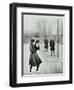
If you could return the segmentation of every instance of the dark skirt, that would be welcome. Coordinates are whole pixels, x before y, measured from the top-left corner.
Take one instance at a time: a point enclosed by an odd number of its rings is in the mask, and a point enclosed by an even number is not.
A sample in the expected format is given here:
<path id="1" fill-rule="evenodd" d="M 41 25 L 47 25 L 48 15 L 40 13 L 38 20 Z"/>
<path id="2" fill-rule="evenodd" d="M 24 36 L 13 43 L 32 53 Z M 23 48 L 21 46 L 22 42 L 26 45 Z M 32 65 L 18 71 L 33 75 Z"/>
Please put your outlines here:
<path id="1" fill-rule="evenodd" d="M 56 49 L 53 47 L 51 47 L 50 50 L 54 51 Z"/>
<path id="2" fill-rule="evenodd" d="M 48 49 L 48 45 L 45 45 L 44 48 Z"/>
<path id="3" fill-rule="evenodd" d="M 31 52 L 29 60 L 29 65 L 36 66 L 40 64 L 41 62 L 42 64 L 42 62 L 37 53 L 32 54 Z"/>

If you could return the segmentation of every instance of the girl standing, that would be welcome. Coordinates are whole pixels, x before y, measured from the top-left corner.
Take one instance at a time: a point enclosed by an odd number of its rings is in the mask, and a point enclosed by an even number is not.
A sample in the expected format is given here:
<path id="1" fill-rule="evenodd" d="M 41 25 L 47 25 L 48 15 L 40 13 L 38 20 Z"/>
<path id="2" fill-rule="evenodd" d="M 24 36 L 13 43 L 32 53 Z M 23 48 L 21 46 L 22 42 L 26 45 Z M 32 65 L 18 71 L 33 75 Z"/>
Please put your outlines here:
<path id="1" fill-rule="evenodd" d="M 37 50 L 41 49 L 39 48 L 40 47 L 36 45 L 40 42 L 37 40 L 36 39 L 36 44 L 34 39 L 31 40 L 30 49 L 30 57 L 29 61 L 30 69 L 30 73 L 32 71 L 32 67 L 35 66 L 37 67 L 36 71 L 40 70 L 39 69 L 40 62 L 41 64 L 42 62 L 37 53 Z"/>

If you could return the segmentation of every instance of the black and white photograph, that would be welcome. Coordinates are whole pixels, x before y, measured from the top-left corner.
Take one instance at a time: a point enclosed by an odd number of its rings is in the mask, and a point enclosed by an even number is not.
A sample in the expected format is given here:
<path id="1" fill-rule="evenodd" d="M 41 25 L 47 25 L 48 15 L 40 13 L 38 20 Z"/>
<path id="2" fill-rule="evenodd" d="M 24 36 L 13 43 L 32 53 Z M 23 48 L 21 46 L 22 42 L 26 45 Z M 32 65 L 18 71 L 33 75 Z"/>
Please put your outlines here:
<path id="1" fill-rule="evenodd" d="M 65 6 L 51 5 L 33 4 L 12 3 L 11 5 L 10 3 L 10 86 L 14 87 L 33 86 L 47 85 L 62 84 L 71 84 L 72 82 L 72 7 L 70 6 Z"/>
<path id="2" fill-rule="evenodd" d="M 22 39 L 23 47 L 23 53 L 22 51 L 23 56 L 22 63 L 23 61 L 22 66 L 23 71 L 22 69 L 22 75 L 33 75 L 50 74 L 62 74 L 63 72 L 63 63 L 64 65 L 63 60 L 63 34 L 64 24 L 63 26 L 64 22 L 64 15 L 56 15 L 52 14 L 46 15 L 38 15 L 40 14 L 36 15 L 35 13 L 35 15 L 31 13 L 32 14 L 27 14 L 23 13 L 22 16 L 22 21 L 23 19 L 22 24 L 23 24 L 22 26 L 23 32 L 22 34 L 23 38 L 22 36 L 23 41 Z"/>

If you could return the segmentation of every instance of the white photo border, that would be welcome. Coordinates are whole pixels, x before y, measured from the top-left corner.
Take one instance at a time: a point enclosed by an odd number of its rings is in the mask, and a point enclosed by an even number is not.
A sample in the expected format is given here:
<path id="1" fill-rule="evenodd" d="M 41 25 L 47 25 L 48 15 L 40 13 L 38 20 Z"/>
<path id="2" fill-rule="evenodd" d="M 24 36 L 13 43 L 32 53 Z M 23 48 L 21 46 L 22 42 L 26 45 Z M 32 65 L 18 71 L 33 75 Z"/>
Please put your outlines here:
<path id="1" fill-rule="evenodd" d="M 60 81 L 64 81 L 69 80 L 69 72 L 70 74 L 69 67 L 70 67 L 69 64 L 69 29 L 70 27 L 69 26 L 70 22 L 69 24 L 70 20 L 69 22 L 70 19 L 69 14 L 69 10 L 65 10 L 55 9 L 48 9 L 36 8 L 22 7 L 18 7 L 17 10 L 17 20 L 16 18 L 17 22 L 16 20 L 17 24 L 17 52 L 16 50 L 17 54 L 17 64 L 16 62 L 17 70 L 16 68 L 17 72 L 17 76 L 16 74 L 17 78 L 17 84 L 22 83 L 32 83 L 41 82 L 45 82 Z M 21 28 L 22 27 L 21 24 L 21 13 L 29 13 L 27 12 L 32 13 L 43 13 L 47 14 L 45 13 L 52 14 L 50 13 L 55 14 L 64 14 L 65 16 L 64 15 L 65 18 L 64 27 L 63 31 L 64 29 L 63 33 L 64 31 L 64 37 L 63 35 L 64 43 L 63 51 L 64 59 L 64 63 L 65 63 L 64 67 L 65 71 L 64 70 L 64 75 L 59 74 L 61 75 L 59 75 L 55 74 L 57 75 L 49 75 L 49 74 L 45 76 L 41 76 L 41 75 L 37 77 L 22 77 L 21 74 L 21 67 L 22 63 L 21 65 L 21 59 L 22 55 L 21 54 L 21 48 L 22 50 L 21 46 L 22 48 L 21 41 L 21 34 L 22 36 L 21 31 L 22 31 Z"/>

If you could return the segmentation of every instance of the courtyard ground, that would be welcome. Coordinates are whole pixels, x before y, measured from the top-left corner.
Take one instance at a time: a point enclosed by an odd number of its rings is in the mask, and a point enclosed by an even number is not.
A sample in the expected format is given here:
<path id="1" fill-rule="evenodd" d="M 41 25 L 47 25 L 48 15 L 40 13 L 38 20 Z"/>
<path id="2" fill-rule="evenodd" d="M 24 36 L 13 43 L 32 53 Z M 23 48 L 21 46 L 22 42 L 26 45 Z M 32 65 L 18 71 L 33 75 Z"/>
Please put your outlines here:
<path id="1" fill-rule="evenodd" d="M 24 65 L 23 69 L 24 67 L 24 75 L 31 75 L 44 74 L 58 74 L 63 72 L 63 45 L 61 44 L 59 44 L 59 57 L 57 57 L 57 42 L 55 45 L 55 56 L 51 56 L 50 46 L 49 45 L 48 52 L 45 50 L 44 45 L 45 44 L 40 44 L 40 50 L 37 52 L 42 61 L 42 64 L 41 62 L 39 70 L 37 73 L 36 68 L 37 67 L 33 67 L 32 70 L 31 74 L 29 71 L 30 71 L 29 68 L 30 70 L 29 61 L 30 51 L 29 46 L 30 48 L 29 44 L 24 44 L 24 55 L 23 53 L 24 62 L 23 67 Z"/>

